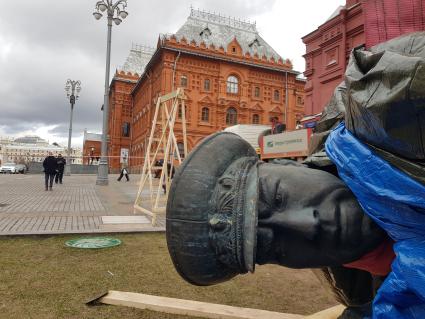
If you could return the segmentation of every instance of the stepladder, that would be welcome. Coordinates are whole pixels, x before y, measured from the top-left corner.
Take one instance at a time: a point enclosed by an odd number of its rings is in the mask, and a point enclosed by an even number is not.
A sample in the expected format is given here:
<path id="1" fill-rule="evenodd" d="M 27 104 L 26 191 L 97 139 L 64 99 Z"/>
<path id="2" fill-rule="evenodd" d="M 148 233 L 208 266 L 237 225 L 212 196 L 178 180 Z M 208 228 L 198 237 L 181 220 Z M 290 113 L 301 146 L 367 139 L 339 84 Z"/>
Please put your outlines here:
<path id="1" fill-rule="evenodd" d="M 186 111 L 184 89 L 178 88 L 177 90 L 157 98 L 148 141 L 146 146 L 144 160 L 141 177 L 137 194 L 134 205 L 134 213 L 141 212 L 151 217 L 153 226 L 157 226 L 158 214 L 164 215 L 166 210 L 166 206 L 172 178 L 174 174 L 175 169 L 180 165 L 187 154 Z"/>

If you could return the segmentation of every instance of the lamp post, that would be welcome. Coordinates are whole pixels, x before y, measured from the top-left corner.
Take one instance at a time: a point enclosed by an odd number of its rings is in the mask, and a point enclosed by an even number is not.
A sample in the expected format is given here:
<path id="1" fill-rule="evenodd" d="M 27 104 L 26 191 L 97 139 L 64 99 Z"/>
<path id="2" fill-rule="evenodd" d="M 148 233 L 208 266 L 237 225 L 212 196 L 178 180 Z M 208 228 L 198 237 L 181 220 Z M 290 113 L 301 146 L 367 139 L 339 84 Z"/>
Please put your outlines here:
<path id="1" fill-rule="evenodd" d="M 101 143 L 101 158 L 99 162 L 98 173 L 96 183 L 98 185 L 108 185 L 108 170 L 107 147 L 108 121 L 109 101 L 109 87 L 110 65 L 111 39 L 112 25 L 112 20 L 117 26 L 128 16 L 128 12 L 125 10 L 127 6 L 127 0 L 118 0 L 114 2 L 113 0 L 101 0 L 96 3 L 95 10 L 93 16 L 98 20 L 104 15 L 100 12 L 105 12 L 107 16 L 107 26 L 108 24 L 107 41 L 106 66 L 105 79 L 104 105 L 103 114 L 102 140 Z"/>
<path id="2" fill-rule="evenodd" d="M 69 176 L 71 175 L 71 161 L 70 157 L 71 151 L 72 126 L 73 114 L 73 110 L 75 102 L 79 97 L 79 94 L 81 90 L 81 83 L 79 80 L 75 81 L 68 79 L 65 86 L 66 96 L 67 94 L 67 99 L 69 99 L 71 105 L 70 120 L 69 130 L 68 145 L 66 164 L 64 172 L 64 175 Z"/>

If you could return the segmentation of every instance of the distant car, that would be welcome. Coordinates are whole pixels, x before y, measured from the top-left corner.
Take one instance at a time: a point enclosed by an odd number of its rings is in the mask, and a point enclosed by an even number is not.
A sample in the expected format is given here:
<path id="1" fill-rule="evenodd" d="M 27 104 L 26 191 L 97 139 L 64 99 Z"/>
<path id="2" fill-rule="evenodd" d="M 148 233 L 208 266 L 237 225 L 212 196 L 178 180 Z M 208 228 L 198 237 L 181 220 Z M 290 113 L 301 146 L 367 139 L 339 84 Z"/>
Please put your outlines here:
<path id="1" fill-rule="evenodd" d="M 26 166 L 23 164 L 10 163 L 6 163 L 0 167 L 0 172 L 3 173 L 8 173 L 13 174 L 20 173 L 24 174 L 26 170 Z"/>
<path id="2" fill-rule="evenodd" d="M 14 163 L 4 163 L 0 168 L 0 172 L 3 173 L 13 173 L 13 174 L 17 172 L 16 164 Z"/>
<path id="3" fill-rule="evenodd" d="M 27 169 L 26 165 L 22 164 L 16 164 L 16 170 L 18 173 L 25 174 Z"/>

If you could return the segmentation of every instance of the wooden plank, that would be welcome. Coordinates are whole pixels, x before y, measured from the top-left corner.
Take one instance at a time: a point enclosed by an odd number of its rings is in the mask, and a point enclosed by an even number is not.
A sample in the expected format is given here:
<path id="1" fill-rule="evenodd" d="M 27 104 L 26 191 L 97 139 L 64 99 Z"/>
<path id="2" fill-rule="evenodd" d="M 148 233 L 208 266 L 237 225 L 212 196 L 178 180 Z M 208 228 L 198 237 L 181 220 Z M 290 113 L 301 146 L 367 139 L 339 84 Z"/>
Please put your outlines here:
<path id="1" fill-rule="evenodd" d="M 157 214 L 166 213 L 166 207 L 155 207 L 153 210 L 153 212 Z"/>
<path id="2" fill-rule="evenodd" d="M 147 209 L 145 209 L 145 208 L 138 205 L 134 205 L 133 208 L 134 206 L 134 210 L 137 210 L 150 216 L 152 216 L 155 214 L 153 213 Z"/>
<path id="3" fill-rule="evenodd" d="M 305 319 L 336 319 L 341 315 L 345 308 L 343 305 L 340 305 L 333 307 L 317 313 L 309 316 L 305 317 Z"/>
<path id="4" fill-rule="evenodd" d="M 180 89 L 178 89 L 174 91 L 165 95 L 161 96 L 160 99 L 161 103 L 164 103 L 172 99 L 177 98 L 184 99 L 184 95 L 182 90 Z"/>
<path id="5" fill-rule="evenodd" d="M 107 295 L 101 298 L 99 302 L 112 305 L 125 306 L 155 311 L 172 314 L 193 316 L 195 317 L 219 319 L 256 319 L 260 318 L 275 319 L 301 319 L 301 315 L 288 314 L 248 308 L 235 307 L 224 305 L 187 300 L 163 297 L 135 293 L 115 291 L 110 291 Z"/>

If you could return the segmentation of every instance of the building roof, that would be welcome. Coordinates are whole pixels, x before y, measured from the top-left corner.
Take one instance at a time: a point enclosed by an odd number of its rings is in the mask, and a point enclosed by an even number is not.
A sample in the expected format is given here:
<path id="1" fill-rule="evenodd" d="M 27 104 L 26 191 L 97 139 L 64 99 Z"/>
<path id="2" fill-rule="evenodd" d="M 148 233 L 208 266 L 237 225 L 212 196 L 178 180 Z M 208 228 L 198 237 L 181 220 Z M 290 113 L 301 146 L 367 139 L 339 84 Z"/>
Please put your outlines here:
<path id="1" fill-rule="evenodd" d="M 86 141 L 96 141 L 101 142 L 102 140 L 102 134 L 97 133 L 93 133 L 89 132 L 86 130 L 84 130 L 84 134 L 83 139 L 84 143 Z"/>
<path id="2" fill-rule="evenodd" d="M 30 144 L 35 144 L 48 145 L 48 141 L 45 140 L 37 136 L 23 136 L 25 137 L 21 137 L 15 138 L 13 142 L 15 143 Z"/>
<path id="3" fill-rule="evenodd" d="M 22 145 L 11 144 L 4 147 L 7 149 L 26 150 L 31 150 L 50 151 L 62 151 L 66 148 L 62 147 L 59 147 L 51 145 L 46 146 L 42 146 L 34 144 Z"/>
<path id="4" fill-rule="evenodd" d="M 127 73 L 129 72 L 135 74 L 141 75 L 143 72 L 146 66 L 150 60 L 156 49 L 147 46 L 132 44 L 132 47 L 126 60 L 123 66 L 119 67 L 117 71 L 123 71 Z"/>
<path id="5" fill-rule="evenodd" d="M 161 36 L 166 39 L 170 39 L 174 35 L 179 42 L 183 37 L 189 42 L 195 41 L 198 46 L 202 41 L 208 46 L 212 44 L 217 48 L 222 47 L 227 50 L 227 45 L 236 38 L 241 47 L 244 54 L 248 52 L 253 56 L 256 54 L 261 57 L 265 55 L 269 60 L 272 56 L 277 61 L 281 57 L 259 34 L 255 23 L 234 18 L 222 16 L 222 15 L 199 10 L 191 9 L 190 15 L 182 27 L 174 34 L 168 34 Z"/>
<path id="6" fill-rule="evenodd" d="M 341 5 L 337 7 L 337 8 L 326 21 L 326 22 L 334 18 L 339 15 L 340 11 L 346 7 L 343 5 Z"/>
<path id="7" fill-rule="evenodd" d="M 296 78 L 297 81 L 301 81 L 306 82 L 307 80 L 307 78 L 302 75 L 304 74 L 299 74 Z"/>

